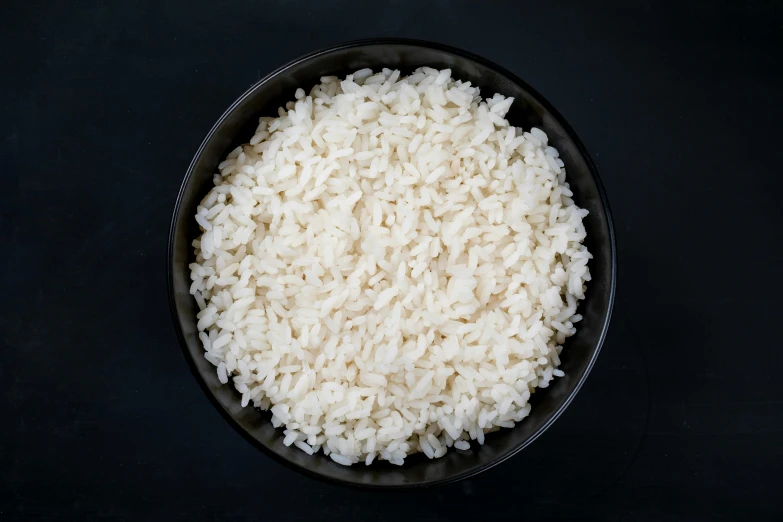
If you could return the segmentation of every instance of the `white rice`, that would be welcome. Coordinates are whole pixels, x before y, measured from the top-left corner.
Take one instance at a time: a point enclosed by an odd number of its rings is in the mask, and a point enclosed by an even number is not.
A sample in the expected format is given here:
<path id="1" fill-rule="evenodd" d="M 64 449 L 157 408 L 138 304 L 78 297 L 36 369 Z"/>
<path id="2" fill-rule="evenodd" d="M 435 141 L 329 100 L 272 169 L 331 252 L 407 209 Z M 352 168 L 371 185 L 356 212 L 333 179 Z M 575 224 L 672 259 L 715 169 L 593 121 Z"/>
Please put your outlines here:
<path id="1" fill-rule="evenodd" d="M 191 266 L 192 292 L 199 304 L 198 325 L 207 360 L 216 366 L 220 382 L 233 381 L 245 404 L 272 411 L 272 424 L 284 427 L 284 442 L 311 454 L 320 450 L 342 466 L 379 459 L 401 465 L 408 454 L 420 451 L 435 459 L 452 447 L 468 450 L 472 439 L 483 445 L 485 433 L 518 423 L 530 413 L 530 393 L 564 374 L 558 369 L 561 346 L 581 317 L 575 312 L 590 277 L 582 218 L 588 213 L 573 203 L 563 162 L 542 130 L 512 128 L 504 117 L 514 101 L 499 94 L 483 101 L 472 84 L 452 79 L 450 71 L 422 67 L 406 78 L 397 71 L 359 71 L 345 79 L 325 77 L 306 95 L 301 88 L 276 118 L 263 118 L 249 144 L 236 148 L 219 166 L 212 189 L 199 206 L 196 220 L 204 233 L 193 244 L 198 259 Z"/>

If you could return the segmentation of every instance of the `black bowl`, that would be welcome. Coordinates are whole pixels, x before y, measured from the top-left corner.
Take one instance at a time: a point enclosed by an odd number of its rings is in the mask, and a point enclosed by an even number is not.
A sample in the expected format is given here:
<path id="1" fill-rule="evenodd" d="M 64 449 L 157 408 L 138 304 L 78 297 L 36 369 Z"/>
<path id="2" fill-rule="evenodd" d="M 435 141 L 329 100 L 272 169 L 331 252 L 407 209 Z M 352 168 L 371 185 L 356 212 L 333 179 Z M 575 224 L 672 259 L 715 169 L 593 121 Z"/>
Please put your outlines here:
<path id="1" fill-rule="evenodd" d="M 565 120 L 542 96 L 513 74 L 484 59 L 454 48 L 425 42 L 399 39 L 375 39 L 344 44 L 303 57 L 279 69 L 260 81 L 238 99 L 221 117 L 206 137 L 190 165 L 178 196 L 170 231 L 168 259 L 168 279 L 172 314 L 185 356 L 194 374 L 207 395 L 229 423 L 249 441 L 270 456 L 302 472 L 335 482 L 370 487 L 412 487 L 447 483 L 474 475 L 507 459 L 532 442 L 565 410 L 585 380 L 596 359 L 607 332 L 614 298 L 616 257 L 613 229 L 606 197 L 596 170 L 585 148 Z M 587 232 L 586 245 L 594 257 L 590 264 L 592 279 L 579 311 L 584 317 L 575 336 L 568 339 L 561 356 L 565 376 L 533 395 L 531 415 L 513 428 L 489 434 L 482 448 L 473 443 L 471 451 L 449 451 L 444 457 L 430 461 L 421 454 L 411 455 L 400 468 L 383 462 L 342 467 L 320 453 L 310 457 L 295 447 L 286 447 L 280 430 L 273 428 L 266 412 L 240 407 L 240 396 L 233 387 L 219 383 L 215 369 L 203 356 L 204 351 L 197 334 L 197 306 L 189 291 L 190 282 L 188 264 L 195 260 L 191 242 L 200 234 L 194 217 L 197 205 L 210 189 L 217 166 L 234 147 L 250 140 L 260 116 L 274 116 L 279 106 L 292 99 L 298 87 L 309 88 L 326 75 L 342 76 L 363 68 L 396 68 L 407 74 L 421 65 L 451 69 L 453 76 L 480 86 L 483 97 L 491 97 L 496 91 L 516 99 L 507 117 L 514 126 L 542 128 L 561 154 L 576 203 L 590 212 L 584 222 Z"/>

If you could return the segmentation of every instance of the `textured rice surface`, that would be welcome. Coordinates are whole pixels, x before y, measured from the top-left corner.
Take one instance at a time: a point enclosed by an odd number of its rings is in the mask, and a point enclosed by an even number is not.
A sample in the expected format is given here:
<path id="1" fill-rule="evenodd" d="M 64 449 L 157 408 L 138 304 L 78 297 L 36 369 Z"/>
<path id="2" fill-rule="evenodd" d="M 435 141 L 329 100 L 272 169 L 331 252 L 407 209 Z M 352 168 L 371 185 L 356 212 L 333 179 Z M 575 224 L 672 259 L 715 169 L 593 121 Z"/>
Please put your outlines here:
<path id="1" fill-rule="evenodd" d="M 339 464 L 370 463 L 377 458 L 401 465 L 406 455 L 420 451 L 432 459 L 444 455 L 449 446 L 467 450 L 472 440 L 483 445 L 485 432 L 512 427 L 530 413 L 530 393 L 557 378 L 561 346 L 581 318 L 575 311 L 590 277 L 582 218 L 588 213 L 573 203 L 563 163 L 541 129 L 525 131 L 510 126 L 505 116 L 514 100 L 497 94 L 483 101 L 476 87 L 451 78 L 451 73 L 424 67 L 403 78 L 398 71 L 359 71 L 345 78 L 325 77 L 307 95 L 301 88 L 276 118 L 263 118 L 249 143 L 234 150 L 219 166 L 214 187 L 199 205 L 196 218 L 204 233 L 193 243 L 197 258 L 191 266 L 192 292 L 200 308 L 198 327 L 207 359 L 216 366 L 221 382 L 233 381 L 245 404 L 271 410 L 274 426 L 284 426 L 284 442 L 310 454 L 321 450 Z"/>

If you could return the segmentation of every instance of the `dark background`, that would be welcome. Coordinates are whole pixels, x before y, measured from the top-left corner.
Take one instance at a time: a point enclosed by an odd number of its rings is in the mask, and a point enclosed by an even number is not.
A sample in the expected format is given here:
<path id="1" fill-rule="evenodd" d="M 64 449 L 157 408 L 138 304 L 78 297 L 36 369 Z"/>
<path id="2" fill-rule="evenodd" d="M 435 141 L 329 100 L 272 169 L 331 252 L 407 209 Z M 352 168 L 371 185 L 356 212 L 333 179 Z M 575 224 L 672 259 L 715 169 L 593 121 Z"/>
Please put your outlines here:
<path id="1" fill-rule="evenodd" d="M 0 393 L 0 519 L 289 520 L 568 520 L 783 520 L 783 385 L 781 381 L 782 203 L 783 1 L 679 2 L 363 1 L 43 2 L 6 0 L 0 8 Z M 610 334 L 593 373 L 571 407 L 543 436 L 513 459 L 471 480 L 432 490 L 386 494 L 326 485 L 284 468 L 255 450 L 226 424 L 198 387 L 179 349 L 168 308 L 165 277 L 166 238 L 175 198 L 188 163 L 214 121 L 250 84 L 298 55 L 345 40 L 376 36 L 403 36 L 435 40 L 481 54 L 520 75 L 549 99 L 573 125 L 598 164 L 614 214 L 620 261 L 618 296 Z"/>

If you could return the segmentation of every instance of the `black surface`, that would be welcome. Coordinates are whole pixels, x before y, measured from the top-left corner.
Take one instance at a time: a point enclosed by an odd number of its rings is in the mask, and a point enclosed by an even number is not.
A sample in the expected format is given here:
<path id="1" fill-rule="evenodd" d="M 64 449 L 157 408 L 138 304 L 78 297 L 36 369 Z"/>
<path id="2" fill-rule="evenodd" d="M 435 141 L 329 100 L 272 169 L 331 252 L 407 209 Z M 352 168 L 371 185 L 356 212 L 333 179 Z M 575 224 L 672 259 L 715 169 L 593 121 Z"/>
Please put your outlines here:
<path id="1" fill-rule="evenodd" d="M 778 301 L 783 290 L 779 152 L 783 111 L 783 13 L 777 1 L 609 2 L 288 2 L 4 2 L 0 8 L 0 38 L 3 44 L 0 114 L 3 188 L 0 192 L 1 338 L 0 519 L 454 520 L 488 514 L 515 520 L 782 520 L 783 392 Z M 385 494 L 325 485 L 277 465 L 239 437 L 204 398 L 180 353 L 168 311 L 165 278 L 166 234 L 178 187 L 197 145 L 225 108 L 258 78 L 300 54 L 344 40 L 384 35 L 419 37 L 459 46 L 491 59 L 528 81 L 563 113 L 592 152 L 608 192 L 617 227 L 620 264 L 618 300 L 608 340 L 587 383 L 564 415 L 538 440 L 510 461 L 471 480 L 433 490 Z"/>
<path id="2" fill-rule="evenodd" d="M 168 280 L 175 328 L 193 373 L 217 409 L 246 438 L 271 457 L 313 476 L 341 484 L 380 488 L 406 488 L 441 485 L 477 474 L 509 458 L 531 443 L 559 417 L 580 389 L 594 364 L 606 336 L 615 295 L 616 277 L 616 246 L 607 201 L 596 170 L 579 138 L 552 106 L 522 80 L 497 65 L 453 47 L 415 40 L 397 38 L 364 40 L 346 43 L 302 57 L 268 75 L 240 97 L 220 118 L 204 140 L 188 170 L 178 197 L 169 238 Z M 586 233 L 585 245 L 592 254 L 590 290 L 577 310 L 583 318 L 576 333 L 563 346 L 560 368 L 566 375 L 531 397 L 531 414 L 513 429 L 490 434 L 484 446 L 464 452 L 450 452 L 442 458 L 430 460 L 421 454 L 409 457 L 402 468 L 382 461 L 372 466 L 341 466 L 320 452 L 310 457 L 297 448 L 282 444 L 281 430 L 271 426 L 269 414 L 259 415 L 256 410 L 241 407 L 241 393 L 220 383 L 213 365 L 204 358 L 204 350 L 197 328 L 199 309 L 189 291 L 192 283 L 189 266 L 196 261 L 192 245 L 202 232 L 193 217 L 206 194 L 214 187 L 214 175 L 219 165 L 234 148 L 250 140 L 261 116 L 276 116 L 279 107 L 287 102 L 300 85 L 314 85 L 327 75 L 342 77 L 362 69 L 398 69 L 407 75 L 422 64 L 439 69 L 450 68 L 453 76 L 477 86 L 485 93 L 499 92 L 516 100 L 507 116 L 512 125 L 528 129 L 533 126 L 543 130 L 568 167 L 568 180 L 576 204 L 590 212 L 584 221 Z"/>

